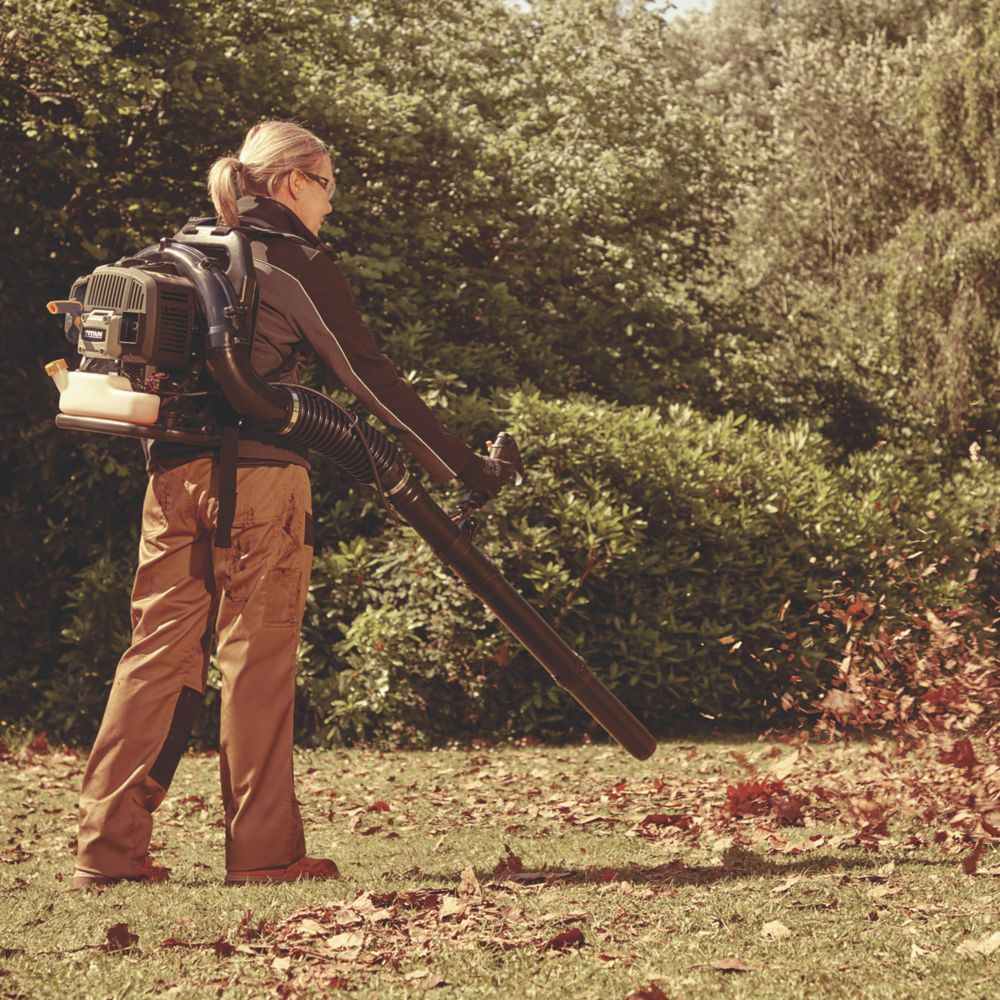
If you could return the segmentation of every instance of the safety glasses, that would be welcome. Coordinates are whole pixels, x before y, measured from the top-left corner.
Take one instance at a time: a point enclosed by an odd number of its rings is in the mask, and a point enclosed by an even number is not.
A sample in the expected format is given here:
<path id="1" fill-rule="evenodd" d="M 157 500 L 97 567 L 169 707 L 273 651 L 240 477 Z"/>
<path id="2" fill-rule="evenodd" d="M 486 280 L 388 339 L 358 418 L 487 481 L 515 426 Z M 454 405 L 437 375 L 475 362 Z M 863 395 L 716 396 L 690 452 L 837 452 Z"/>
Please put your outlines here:
<path id="1" fill-rule="evenodd" d="M 332 198 L 336 188 L 336 182 L 333 178 L 329 178 L 304 170 L 299 170 L 303 175 L 309 179 L 321 185 L 329 198 Z"/>

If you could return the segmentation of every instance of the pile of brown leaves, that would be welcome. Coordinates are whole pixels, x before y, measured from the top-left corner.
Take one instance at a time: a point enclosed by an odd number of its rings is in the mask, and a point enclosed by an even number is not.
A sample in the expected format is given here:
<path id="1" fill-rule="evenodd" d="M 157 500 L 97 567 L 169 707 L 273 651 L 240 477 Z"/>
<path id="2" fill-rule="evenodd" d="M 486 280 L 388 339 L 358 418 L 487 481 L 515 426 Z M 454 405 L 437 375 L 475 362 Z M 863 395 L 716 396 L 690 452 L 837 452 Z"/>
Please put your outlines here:
<path id="1" fill-rule="evenodd" d="M 865 799 L 872 833 L 885 836 L 891 813 L 917 818 L 935 843 L 953 847 L 973 846 L 963 864 L 973 872 L 984 849 L 1000 837 L 1000 675 L 997 670 L 996 621 L 984 624 L 970 607 L 944 611 L 918 606 L 888 624 L 880 614 L 880 609 L 866 594 L 842 594 L 821 604 L 819 608 L 848 633 L 844 654 L 831 690 L 810 708 L 817 714 L 816 735 L 833 740 L 862 735 L 879 738 L 866 752 L 870 786 L 879 792 Z"/>
<path id="2" fill-rule="evenodd" d="M 517 897 L 520 893 L 533 891 L 538 885 L 557 878 L 556 873 L 519 873 L 482 885 L 470 866 L 464 870 L 455 889 L 434 888 L 384 893 L 361 892 L 353 901 L 297 911 L 276 925 L 259 944 L 241 945 L 239 950 L 258 950 L 271 956 L 271 968 L 282 977 L 275 991 L 284 998 L 315 990 L 318 985 L 334 988 L 352 987 L 376 969 L 386 966 L 403 973 L 404 980 L 426 990 L 445 983 L 427 969 L 403 970 L 439 951 L 443 941 L 459 941 L 472 947 L 501 952 L 525 948 L 540 953 L 564 951 L 584 945 L 584 933 L 574 925 L 588 920 L 588 913 L 561 912 L 527 917 Z M 521 863 L 510 853 L 497 869 L 505 873 Z"/>

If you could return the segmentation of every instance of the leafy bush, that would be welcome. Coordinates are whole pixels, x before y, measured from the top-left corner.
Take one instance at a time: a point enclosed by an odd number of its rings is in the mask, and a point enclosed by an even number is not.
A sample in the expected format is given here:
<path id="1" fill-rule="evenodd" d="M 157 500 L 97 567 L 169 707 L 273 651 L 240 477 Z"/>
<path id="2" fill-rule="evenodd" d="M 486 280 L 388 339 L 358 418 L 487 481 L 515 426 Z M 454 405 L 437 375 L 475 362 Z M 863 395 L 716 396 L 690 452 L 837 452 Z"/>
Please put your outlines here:
<path id="1" fill-rule="evenodd" d="M 869 453 L 840 468 L 832 467 L 824 438 L 804 426 L 783 430 L 733 416 L 711 421 L 682 406 L 663 416 L 653 409 L 620 407 L 583 396 L 556 402 L 530 392 L 515 392 L 507 401 L 507 423 L 521 443 L 531 474 L 522 489 L 506 491 L 495 503 L 479 545 L 619 696 L 657 731 L 698 714 L 731 722 L 755 720 L 778 709 L 788 691 L 818 692 L 830 677 L 843 637 L 813 627 L 817 602 L 835 585 L 878 589 L 886 563 L 919 554 L 936 568 L 915 583 L 919 591 L 937 602 L 957 599 L 996 521 L 970 483 L 996 495 L 996 473 L 983 462 L 953 482 L 937 483 L 888 450 Z M 326 739 L 382 738 L 413 742 L 484 733 L 565 736 L 591 725 L 410 530 L 388 530 L 324 554 L 317 565 L 302 684 Z M 338 620 L 336 641 L 323 640 L 329 620 Z"/>

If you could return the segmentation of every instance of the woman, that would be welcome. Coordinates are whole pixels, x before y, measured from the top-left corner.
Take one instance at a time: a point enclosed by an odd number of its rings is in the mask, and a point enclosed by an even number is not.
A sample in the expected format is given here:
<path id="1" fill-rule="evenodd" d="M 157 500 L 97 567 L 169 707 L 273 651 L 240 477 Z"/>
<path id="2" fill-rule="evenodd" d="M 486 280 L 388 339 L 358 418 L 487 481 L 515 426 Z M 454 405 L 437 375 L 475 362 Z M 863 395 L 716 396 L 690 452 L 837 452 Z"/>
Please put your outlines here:
<path id="1" fill-rule="evenodd" d="M 227 883 L 337 878 L 339 870 L 332 860 L 308 858 L 293 783 L 292 755 L 295 654 L 311 568 L 312 522 L 307 453 L 272 434 L 240 429 L 236 499 L 229 547 L 215 545 L 219 516 L 218 455 L 196 447 L 153 442 L 149 448 L 149 483 L 144 504 L 138 568 L 132 598 L 133 641 L 118 666 L 105 714 L 84 775 L 74 888 L 128 881 L 161 881 L 168 873 L 148 859 L 153 810 L 163 801 L 201 703 L 213 642 L 222 679 L 220 765 L 225 820 Z M 250 238 L 261 296 L 252 359 L 255 370 L 267 381 L 296 382 L 307 358 L 321 364 L 391 429 L 438 483 L 457 477 L 469 488 L 492 497 L 510 479 L 511 467 L 477 455 L 443 426 L 379 351 L 331 251 L 317 236 L 336 187 L 329 150 L 314 134 L 291 122 L 265 122 L 250 129 L 238 154 L 215 161 L 207 185 L 221 223 L 239 227 Z"/>

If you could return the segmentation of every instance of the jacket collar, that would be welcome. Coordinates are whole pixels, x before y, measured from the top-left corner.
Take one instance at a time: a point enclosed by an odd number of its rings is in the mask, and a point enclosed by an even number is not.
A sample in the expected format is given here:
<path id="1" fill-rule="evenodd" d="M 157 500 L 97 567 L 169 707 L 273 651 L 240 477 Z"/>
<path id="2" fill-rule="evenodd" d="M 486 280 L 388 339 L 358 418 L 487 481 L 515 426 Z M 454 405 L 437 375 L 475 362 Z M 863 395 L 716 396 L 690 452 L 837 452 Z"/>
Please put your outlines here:
<path id="1" fill-rule="evenodd" d="M 245 226 L 298 237 L 310 245 L 318 247 L 322 245 L 320 240 L 305 226 L 294 212 L 281 203 L 268 197 L 247 195 L 239 199 L 237 206 L 241 224 Z"/>

